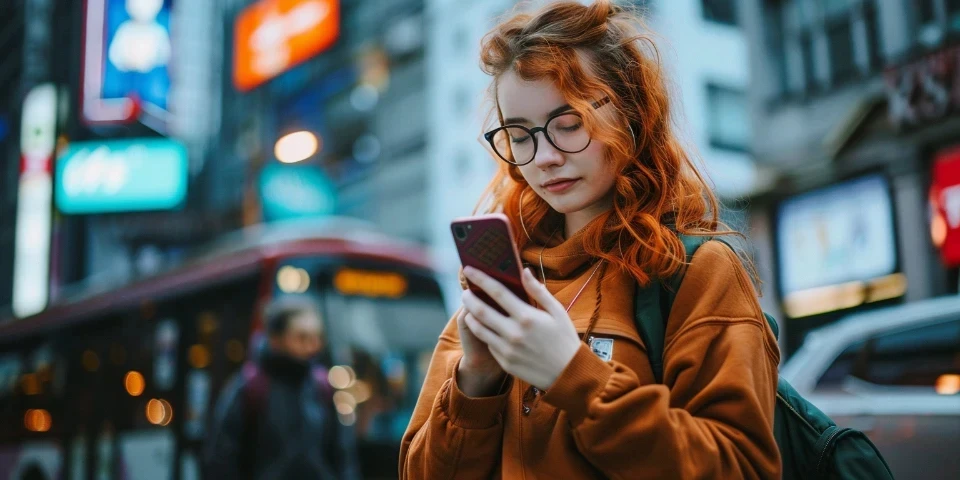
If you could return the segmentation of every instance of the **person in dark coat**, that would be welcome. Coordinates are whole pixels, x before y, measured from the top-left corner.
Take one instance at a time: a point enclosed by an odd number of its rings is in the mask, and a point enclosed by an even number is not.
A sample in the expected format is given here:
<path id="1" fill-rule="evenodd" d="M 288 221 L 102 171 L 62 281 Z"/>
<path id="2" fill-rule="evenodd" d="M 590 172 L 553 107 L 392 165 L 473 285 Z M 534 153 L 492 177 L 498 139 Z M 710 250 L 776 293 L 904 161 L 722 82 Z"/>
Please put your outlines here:
<path id="1" fill-rule="evenodd" d="M 267 341 L 254 350 L 254 360 L 247 362 L 238 376 L 224 388 L 215 410 L 214 421 L 206 452 L 206 477 L 210 479 L 244 479 L 257 480 L 290 479 L 319 480 L 360 478 L 353 431 L 339 422 L 332 398 L 333 391 L 326 379 L 326 371 L 314 362 L 322 347 L 323 322 L 318 309 L 311 299 L 300 297 L 288 297 L 277 300 L 267 307 L 264 318 Z"/>

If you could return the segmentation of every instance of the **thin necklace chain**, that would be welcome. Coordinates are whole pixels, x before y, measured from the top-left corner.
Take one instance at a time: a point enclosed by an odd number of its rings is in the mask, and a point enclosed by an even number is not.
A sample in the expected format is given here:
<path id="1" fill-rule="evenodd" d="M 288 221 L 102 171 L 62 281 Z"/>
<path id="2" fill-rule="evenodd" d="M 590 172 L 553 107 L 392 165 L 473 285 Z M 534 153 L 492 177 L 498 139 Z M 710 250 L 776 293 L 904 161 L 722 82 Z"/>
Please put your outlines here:
<path id="1" fill-rule="evenodd" d="M 565 310 L 568 314 L 580 296 L 597 272 L 603 263 L 603 259 L 597 263 L 590 275 L 568 305 Z M 545 272 L 543 262 L 543 254 L 548 242 L 550 241 L 559 229 L 558 227 L 548 238 L 545 242 L 539 254 L 539 263 L 542 281 L 546 285 Z"/>

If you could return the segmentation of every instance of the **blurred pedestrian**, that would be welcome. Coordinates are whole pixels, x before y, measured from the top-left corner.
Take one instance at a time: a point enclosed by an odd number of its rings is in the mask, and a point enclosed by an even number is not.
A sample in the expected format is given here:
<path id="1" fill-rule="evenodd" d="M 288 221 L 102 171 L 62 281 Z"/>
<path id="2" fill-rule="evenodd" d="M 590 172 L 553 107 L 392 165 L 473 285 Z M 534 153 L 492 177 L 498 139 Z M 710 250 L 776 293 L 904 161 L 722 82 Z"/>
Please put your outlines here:
<path id="1" fill-rule="evenodd" d="M 264 317 L 266 340 L 254 353 L 255 358 L 247 362 L 236 379 L 225 388 L 217 405 L 212 432 L 206 452 L 206 476 L 211 479 L 350 479 L 359 477 L 355 442 L 352 430 L 342 425 L 333 404 L 332 389 L 326 379 L 326 370 L 316 365 L 315 360 L 322 347 L 323 321 L 314 301 L 304 297 L 288 297 L 277 300 L 266 308 Z"/>
<path id="2" fill-rule="evenodd" d="M 494 298 L 507 313 L 503 315 L 466 289 L 462 306 L 440 337 L 415 411 L 402 442 L 399 472 L 402 478 L 779 478 L 781 465 L 773 430 L 779 352 L 774 333 L 763 317 L 745 262 L 728 246 L 716 240 L 703 243 L 687 265 L 684 238 L 738 236 L 719 221 L 719 203 L 673 130 L 670 89 L 651 33 L 645 31 L 640 17 L 606 0 L 586 5 L 578 1 L 550 2 L 534 13 L 519 13 L 494 27 L 481 46 L 481 66 L 492 78 L 493 120 L 497 121 L 483 137 L 501 166 L 480 205 L 509 217 L 525 265 L 523 287 L 537 306 L 526 303 L 495 279 L 467 267 L 464 277 Z M 674 308 L 666 312 L 663 383 L 659 383 L 635 322 L 638 294 L 683 273 L 681 285 L 660 298 L 675 294 Z"/>

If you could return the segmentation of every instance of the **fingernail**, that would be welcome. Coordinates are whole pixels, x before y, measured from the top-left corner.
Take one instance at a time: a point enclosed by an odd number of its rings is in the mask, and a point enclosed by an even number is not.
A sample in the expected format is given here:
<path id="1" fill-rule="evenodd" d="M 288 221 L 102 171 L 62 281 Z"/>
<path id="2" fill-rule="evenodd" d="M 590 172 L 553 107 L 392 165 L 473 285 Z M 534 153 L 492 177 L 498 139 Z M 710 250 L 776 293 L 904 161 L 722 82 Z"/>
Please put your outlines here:
<path id="1" fill-rule="evenodd" d="M 474 274 L 475 269 L 472 267 L 468 266 L 464 268 L 464 274 L 467 276 L 473 276 Z"/>

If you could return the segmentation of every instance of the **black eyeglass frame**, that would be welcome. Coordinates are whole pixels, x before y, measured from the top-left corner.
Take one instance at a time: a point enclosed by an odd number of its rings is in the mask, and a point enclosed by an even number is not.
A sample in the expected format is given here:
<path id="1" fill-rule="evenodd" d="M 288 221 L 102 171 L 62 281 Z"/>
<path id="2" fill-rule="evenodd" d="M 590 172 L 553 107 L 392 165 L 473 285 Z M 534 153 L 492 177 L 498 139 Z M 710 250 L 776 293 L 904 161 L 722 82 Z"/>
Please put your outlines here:
<path id="1" fill-rule="evenodd" d="M 489 144 L 494 153 L 502 160 L 512 165 L 520 166 L 527 165 L 535 159 L 538 148 L 538 140 L 536 134 L 539 132 L 543 132 L 545 138 L 553 147 L 562 152 L 567 153 L 578 153 L 587 149 L 593 141 L 591 137 L 584 147 L 575 151 L 568 151 L 558 146 L 551 137 L 547 129 L 551 121 L 561 116 L 572 114 L 581 115 L 571 109 L 556 114 L 547 119 L 544 125 L 541 127 L 528 128 L 522 125 L 512 124 L 505 125 L 484 133 L 483 137 Z M 527 132 L 533 141 L 533 153 L 528 161 L 521 163 L 514 162 L 505 158 L 497 149 L 494 142 L 494 138 L 498 132 L 509 128 L 520 128 Z M 611 101 L 609 97 L 605 97 L 590 104 L 594 109 L 598 109 Z"/>

